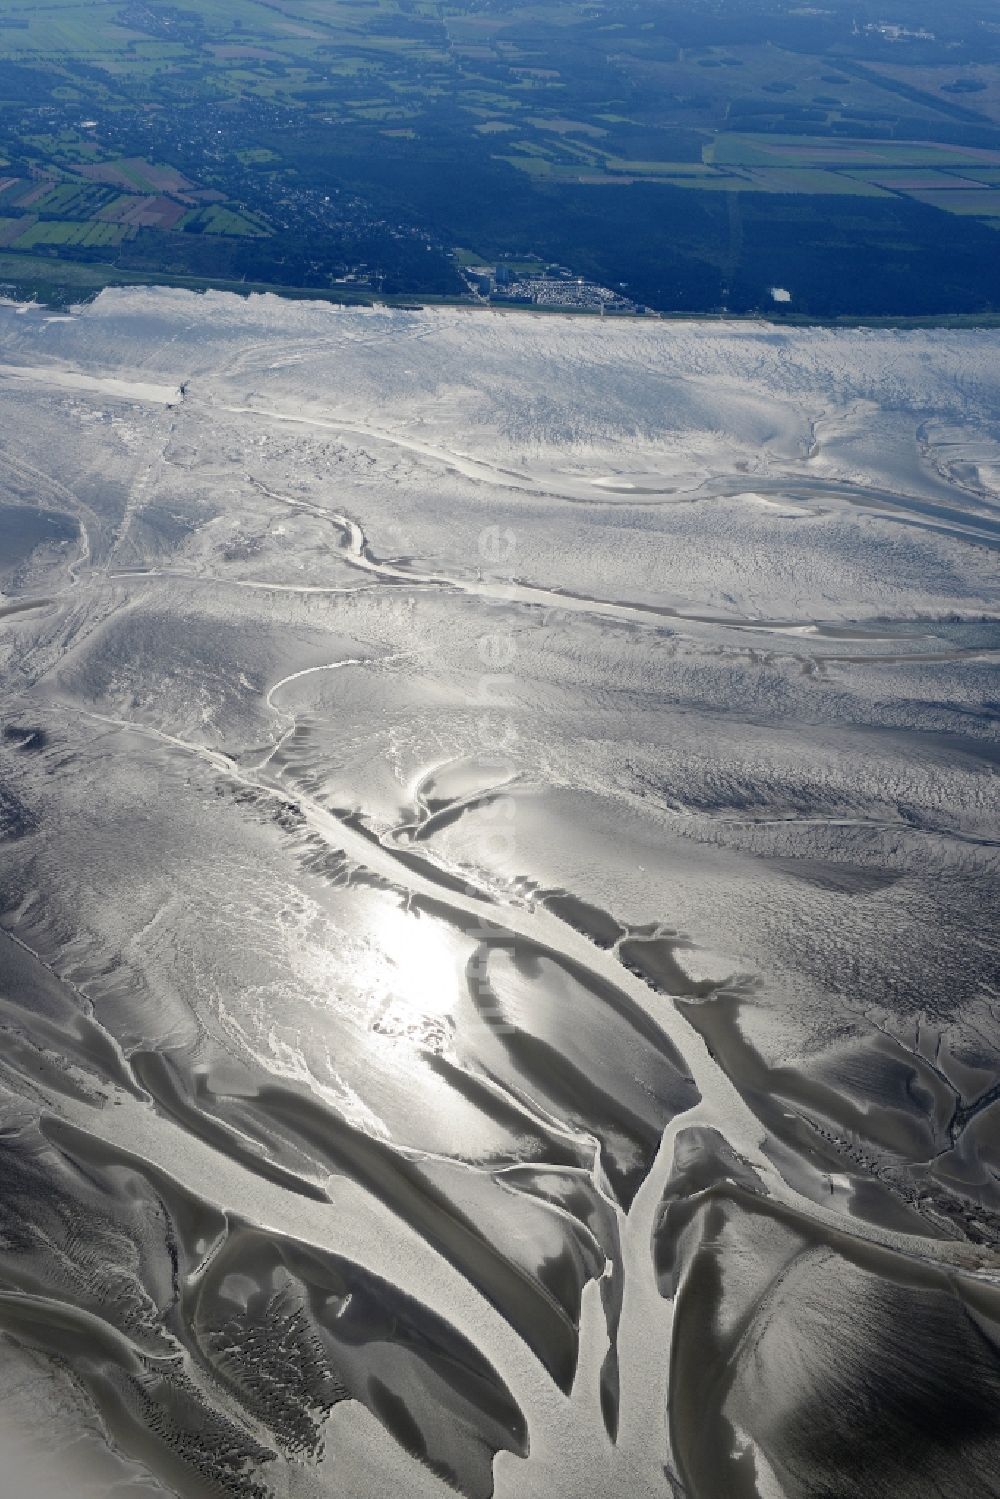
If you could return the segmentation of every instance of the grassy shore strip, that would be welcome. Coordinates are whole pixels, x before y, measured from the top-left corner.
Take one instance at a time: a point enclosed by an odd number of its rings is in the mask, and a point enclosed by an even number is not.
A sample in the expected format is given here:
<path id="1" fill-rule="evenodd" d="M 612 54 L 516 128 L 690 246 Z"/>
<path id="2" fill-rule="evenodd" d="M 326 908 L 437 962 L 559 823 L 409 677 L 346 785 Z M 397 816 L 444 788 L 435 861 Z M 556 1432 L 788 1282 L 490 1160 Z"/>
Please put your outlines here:
<path id="1" fill-rule="evenodd" d="M 586 317 L 599 320 L 599 314 L 593 309 L 492 304 L 488 305 L 465 299 L 408 294 L 394 295 L 355 291 L 348 287 L 308 288 L 269 283 L 193 277 L 177 274 L 125 270 L 109 265 L 81 263 L 7 252 L 0 254 L 0 293 L 18 300 L 35 301 L 58 311 L 90 301 L 106 288 L 134 285 L 165 286 L 197 291 L 220 290 L 242 295 L 271 294 L 293 299 L 326 301 L 337 305 L 358 306 L 386 305 L 413 310 L 446 306 L 470 312 L 487 311 L 533 316 Z M 1000 328 L 1000 311 L 971 314 L 943 314 L 919 317 L 842 316 L 834 319 L 821 319 L 776 308 L 765 313 L 743 314 L 724 312 L 657 312 L 648 315 L 650 320 L 765 323 L 800 327 L 943 328 Z M 631 320 L 634 315 L 609 313 L 606 317 Z"/>

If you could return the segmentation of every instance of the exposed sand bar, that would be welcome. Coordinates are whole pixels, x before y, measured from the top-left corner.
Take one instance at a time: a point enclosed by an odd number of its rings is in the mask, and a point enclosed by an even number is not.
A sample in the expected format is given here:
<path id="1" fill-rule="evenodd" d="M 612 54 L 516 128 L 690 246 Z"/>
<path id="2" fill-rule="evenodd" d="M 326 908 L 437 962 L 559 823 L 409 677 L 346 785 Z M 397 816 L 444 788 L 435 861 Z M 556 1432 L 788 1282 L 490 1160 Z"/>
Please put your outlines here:
<path id="1" fill-rule="evenodd" d="M 75 370 L 56 368 L 48 366 L 18 366 L 0 364 L 0 379 L 28 382 L 70 391 L 75 390 L 122 400 L 151 404 L 170 405 L 181 399 L 182 393 L 179 384 L 161 384 L 143 380 L 91 375 Z"/>
<path id="2" fill-rule="evenodd" d="M 0 913 L 0 1245 L 0 1432 L 26 1426 L 72 1461 L 77 1499 L 137 1490 L 198 1499 L 454 1499 L 816 1499 L 1000 1498 L 1000 1230 L 995 939 L 1000 923 L 996 660 L 1000 651 L 1000 335 L 834 333 L 466 318 L 143 291 L 108 294 L 67 322 L 0 309 L 0 615 Z"/>
<path id="3" fill-rule="evenodd" d="M 647 983 L 624 967 L 613 954 L 599 950 L 589 939 L 543 909 L 528 911 L 509 906 L 501 913 L 469 891 L 453 890 L 443 897 L 440 885 L 427 875 L 402 862 L 395 853 L 301 793 L 296 798 L 311 828 L 333 849 L 342 850 L 363 866 L 431 903 L 445 905 L 478 928 L 521 937 L 590 975 L 594 980 L 622 993 L 678 1049 L 699 1091 L 717 1119 L 724 1122 L 727 1138 L 759 1174 L 775 1200 L 796 1211 L 802 1207 L 802 1198 L 782 1179 L 763 1149 L 765 1128 L 708 1048 L 670 1001 L 653 993 Z M 227 756 L 202 745 L 189 743 L 150 727 L 78 710 L 82 715 L 126 732 L 158 740 L 209 765 L 215 772 L 245 786 L 258 788 L 283 803 L 288 794 L 264 778 L 237 767 Z M 902 1236 L 859 1218 L 851 1220 L 849 1232 L 860 1239 L 919 1259 L 926 1256 L 936 1262 L 963 1263 L 965 1247 L 911 1234 Z M 843 1231 L 843 1216 L 818 1202 L 808 1208 L 816 1222 Z"/>

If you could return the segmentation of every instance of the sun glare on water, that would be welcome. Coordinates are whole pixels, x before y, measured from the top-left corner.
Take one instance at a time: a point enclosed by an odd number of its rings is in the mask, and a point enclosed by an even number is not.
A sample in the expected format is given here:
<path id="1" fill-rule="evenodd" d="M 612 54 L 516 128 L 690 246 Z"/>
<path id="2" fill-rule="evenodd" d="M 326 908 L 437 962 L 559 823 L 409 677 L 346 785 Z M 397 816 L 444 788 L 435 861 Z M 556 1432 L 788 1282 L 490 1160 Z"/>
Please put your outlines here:
<path id="1" fill-rule="evenodd" d="M 423 1038 L 432 1044 L 443 1041 L 464 988 L 464 955 L 452 933 L 432 917 L 387 905 L 380 914 L 372 934 L 371 950 L 372 966 L 372 1009 L 376 1016 L 374 1028 L 385 1034 Z"/>

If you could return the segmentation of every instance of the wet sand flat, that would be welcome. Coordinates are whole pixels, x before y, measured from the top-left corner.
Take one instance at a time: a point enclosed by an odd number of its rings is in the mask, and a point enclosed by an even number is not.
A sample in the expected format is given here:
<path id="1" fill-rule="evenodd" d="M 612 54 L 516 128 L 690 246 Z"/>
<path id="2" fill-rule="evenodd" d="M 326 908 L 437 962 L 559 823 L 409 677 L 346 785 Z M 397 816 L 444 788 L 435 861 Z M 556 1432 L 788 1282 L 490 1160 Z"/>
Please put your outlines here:
<path id="1" fill-rule="evenodd" d="M 1000 1044 L 998 1040 L 1000 527 L 1000 334 L 571 321 L 365 309 L 132 288 L 58 320 L 0 303 L 0 1165 L 0 1453 L 21 1494 L 194 1499 L 448 1499 L 953 1499 L 1000 1494 Z"/>

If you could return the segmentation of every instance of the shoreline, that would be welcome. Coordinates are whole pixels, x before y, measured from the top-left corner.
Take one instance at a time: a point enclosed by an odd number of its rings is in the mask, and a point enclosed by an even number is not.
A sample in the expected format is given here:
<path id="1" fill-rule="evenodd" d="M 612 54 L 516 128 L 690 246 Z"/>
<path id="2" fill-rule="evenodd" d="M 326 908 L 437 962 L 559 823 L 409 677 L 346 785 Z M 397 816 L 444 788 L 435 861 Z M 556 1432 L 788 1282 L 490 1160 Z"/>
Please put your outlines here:
<path id="1" fill-rule="evenodd" d="M 466 298 L 413 294 L 379 294 L 342 288 L 313 288 L 155 272 L 119 270 L 101 265 L 0 252 L 0 299 L 33 302 L 59 312 L 89 303 L 103 291 L 133 286 L 164 287 L 200 292 L 219 291 L 246 297 L 269 294 L 289 300 L 319 301 L 342 307 L 387 307 L 416 312 L 444 308 L 472 313 L 514 314 L 522 316 L 572 318 L 642 324 L 661 322 L 739 323 L 777 327 L 811 328 L 1000 329 L 1000 308 L 992 312 L 908 315 L 842 314 L 827 318 L 773 309 L 752 312 L 675 310 L 640 313 L 607 312 L 603 316 L 593 309 L 476 302 Z"/>

